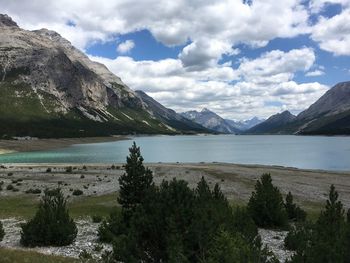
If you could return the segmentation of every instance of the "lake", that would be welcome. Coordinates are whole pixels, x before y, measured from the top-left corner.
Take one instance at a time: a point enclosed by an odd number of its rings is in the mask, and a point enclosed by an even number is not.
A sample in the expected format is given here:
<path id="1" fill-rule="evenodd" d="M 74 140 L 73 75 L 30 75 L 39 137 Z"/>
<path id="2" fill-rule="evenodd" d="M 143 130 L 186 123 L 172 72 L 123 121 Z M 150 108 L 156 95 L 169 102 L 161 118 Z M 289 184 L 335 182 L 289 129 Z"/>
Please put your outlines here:
<path id="1" fill-rule="evenodd" d="M 280 135 L 248 136 L 222 135 L 209 135 L 207 136 L 155 136 L 133 137 L 129 140 L 110 142 L 73 145 L 65 148 L 46 151 L 19 153 L 0 155 L 0 163 L 123 163 L 133 139 L 139 145 L 146 162 L 222 162 L 244 164 L 276 165 L 312 169 L 341 170 L 350 170 L 350 137 L 303 136 L 284 136 Z"/>

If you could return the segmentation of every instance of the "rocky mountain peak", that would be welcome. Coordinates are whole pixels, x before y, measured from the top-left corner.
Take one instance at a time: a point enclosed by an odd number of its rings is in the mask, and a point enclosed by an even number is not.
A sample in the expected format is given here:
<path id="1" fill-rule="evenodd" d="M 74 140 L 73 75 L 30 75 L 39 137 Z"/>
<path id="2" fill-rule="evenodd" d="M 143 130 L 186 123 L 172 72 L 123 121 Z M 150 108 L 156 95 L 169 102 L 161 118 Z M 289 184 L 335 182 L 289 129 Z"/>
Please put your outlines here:
<path id="1" fill-rule="evenodd" d="M 17 23 L 13 21 L 11 17 L 5 14 L 0 14 L 0 27 L 5 27 L 3 26 L 10 27 L 15 27 L 19 28 L 18 27 Z"/>

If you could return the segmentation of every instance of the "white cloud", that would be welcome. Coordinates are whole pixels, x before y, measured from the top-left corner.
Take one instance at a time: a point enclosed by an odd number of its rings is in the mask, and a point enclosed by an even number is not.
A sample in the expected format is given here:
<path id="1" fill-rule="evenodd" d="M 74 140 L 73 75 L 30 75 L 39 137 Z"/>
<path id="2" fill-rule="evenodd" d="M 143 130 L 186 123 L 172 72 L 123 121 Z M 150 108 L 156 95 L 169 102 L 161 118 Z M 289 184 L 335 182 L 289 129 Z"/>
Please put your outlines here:
<path id="1" fill-rule="evenodd" d="M 320 70 L 313 70 L 315 71 L 310 71 L 305 74 L 305 76 L 311 77 L 320 76 L 325 74 L 324 71 Z"/>
<path id="2" fill-rule="evenodd" d="M 45 27 L 55 30 L 81 48 L 86 48 L 91 41 L 106 41 L 113 35 L 133 32 L 143 29 L 148 29 L 157 40 L 167 45 L 176 45 L 185 44 L 189 41 L 201 45 L 212 40 L 231 46 L 242 42 L 254 45 L 266 45 L 268 41 L 277 37 L 290 37 L 309 32 L 307 7 L 302 4 L 302 0 L 286 0 L 282 1 L 268 0 L 255 0 L 252 5 L 245 4 L 240 0 L 194 0 L 190 1 L 184 0 L 173 1 L 163 0 L 120 0 L 116 1 L 104 0 L 97 1 L 91 0 L 70 0 L 52 1 L 38 0 L 34 1 L 6 0 L 0 0 L 0 11 L 14 17 L 23 28 L 34 29 Z M 75 27 L 56 25 L 64 25 L 69 21 L 74 21 Z M 72 32 L 84 32 L 84 37 L 77 37 Z M 218 53 L 217 58 L 223 55 Z M 227 48 L 222 48 L 225 53 Z"/>
<path id="3" fill-rule="evenodd" d="M 346 8 L 341 13 L 330 18 L 320 17 L 318 22 L 313 28 L 311 38 L 315 41 L 319 43 L 321 49 L 331 52 L 336 55 L 350 55 L 350 48 L 349 50 L 350 42 L 350 8 Z"/>
<path id="4" fill-rule="evenodd" d="M 130 40 L 127 40 L 121 43 L 117 46 L 117 51 L 121 54 L 126 54 L 130 52 L 135 46 L 135 45 L 134 41 Z"/>
<path id="5" fill-rule="evenodd" d="M 136 61 L 129 57 L 119 57 L 115 59 L 111 59 L 96 57 L 91 58 L 105 64 L 113 72 L 121 77 L 132 89 L 141 89 L 166 106 L 178 111 L 182 111 L 207 107 L 217 112 L 222 116 L 235 119 L 246 119 L 256 115 L 263 117 L 267 117 L 284 109 L 288 109 L 296 113 L 302 111 L 322 95 L 329 88 L 316 82 L 300 84 L 293 81 L 294 73 L 299 71 L 306 72 L 313 66 L 315 59 L 314 51 L 308 47 L 284 52 L 277 50 L 266 53 L 254 60 L 243 59 L 238 69 L 233 69 L 229 64 L 221 65 L 216 64 L 200 71 L 190 70 L 184 66 L 180 59 L 166 59 L 158 61 Z M 267 105 L 271 101 L 277 101 L 281 106 Z"/>

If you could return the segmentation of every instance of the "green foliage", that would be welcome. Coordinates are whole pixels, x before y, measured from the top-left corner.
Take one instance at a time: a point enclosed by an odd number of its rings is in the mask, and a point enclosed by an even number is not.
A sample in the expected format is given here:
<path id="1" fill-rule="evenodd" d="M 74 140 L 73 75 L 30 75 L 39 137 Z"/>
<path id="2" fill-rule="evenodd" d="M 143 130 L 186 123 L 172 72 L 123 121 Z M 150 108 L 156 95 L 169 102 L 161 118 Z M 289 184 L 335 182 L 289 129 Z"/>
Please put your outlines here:
<path id="1" fill-rule="evenodd" d="M 293 202 L 293 196 L 290 191 L 286 196 L 285 207 L 287 214 L 289 220 L 296 221 L 305 221 L 306 217 L 306 212 L 298 206 Z"/>
<path id="2" fill-rule="evenodd" d="M 72 243 L 76 237 L 77 233 L 77 229 L 76 225 L 69 215 L 66 204 L 66 200 L 59 188 L 52 190 L 45 190 L 45 195 L 43 196 L 38 209 L 33 219 L 22 225 L 21 240 L 21 244 L 25 246 L 45 246 L 49 245 L 60 246 L 68 245 Z"/>
<path id="3" fill-rule="evenodd" d="M 313 225 L 309 222 L 303 222 L 301 223 L 296 223 L 295 225 L 291 226 L 291 228 L 286 237 L 284 241 L 285 246 L 288 250 L 299 251 L 303 251 L 307 248 L 309 240 L 310 240 L 312 232 Z"/>
<path id="4" fill-rule="evenodd" d="M 99 215 L 94 215 L 90 218 L 92 218 L 92 222 L 95 223 L 101 223 L 103 219 L 103 217 Z"/>
<path id="5" fill-rule="evenodd" d="M 72 195 L 77 196 L 83 195 L 83 191 L 79 189 L 75 189 L 74 191 L 73 189 Z"/>
<path id="6" fill-rule="evenodd" d="M 262 249 L 259 235 L 253 220 L 246 209 L 237 209 L 234 213 L 218 184 L 212 190 L 205 179 L 201 179 L 194 190 L 189 188 L 187 182 L 180 180 L 163 181 L 158 188 L 152 181 L 152 173 L 143 166 L 140 150 L 134 143 L 130 150 L 130 155 L 125 166 L 126 172 L 120 180 L 121 187 L 119 201 L 123 205 L 120 213 L 116 212 L 110 215 L 108 219 L 102 223 L 99 229 L 99 237 L 101 241 L 114 243 L 113 253 L 104 256 L 106 262 L 167 262 L 192 262 L 196 263 L 215 262 L 216 258 L 226 254 L 225 262 L 269 262 L 269 256 L 266 249 Z M 251 261 L 243 261 L 247 258 Z"/>
<path id="7" fill-rule="evenodd" d="M 311 263 L 316 262 L 323 263 L 333 262 L 337 263 L 350 262 L 349 252 L 350 238 L 350 226 L 349 217 L 345 220 L 343 205 L 338 199 L 338 194 L 335 189 L 334 185 L 331 185 L 329 194 L 329 198 L 326 203 L 325 210 L 322 211 L 316 223 L 310 228 L 305 226 L 302 228 L 294 230 L 287 241 L 289 246 L 296 249 L 296 253 L 292 258 L 290 262 L 297 263 L 301 262 L 306 263 Z M 299 237 L 301 240 L 301 245 L 295 245 L 293 240 Z"/>
<path id="8" fill-rule="evenodd" d="M 260 227 L 285 227 L 287 224 L 287 215 L 285 209 L 282 195 L 277 187 L 272 184 L 272 180 L 270 174 L 263 174 L 260 180 L 258 180 L 255 186 L 255 190 L 249 200 L 248 205 L 248 209 L 255 223 Z"/>
<path id="9" fill-rule="evenodd" d="M 1 221 L 0 222 L 0 243 L 2 241 L 5 234 L 3 227 L 3 225 Z"/>
<path id="10" fill-rule="evenodd" d="M 127 162 L 125 166 L 125 172 L 119 179 L 120 190 L 119 193 L 118 201 L 126 212 L 130 212 L 134 211 L 141 202 L 144 196 L 147 191 L 153 184 L 152 179 L 153 181 L 152 171 L 144 167 L 143 162 L 143 158 L 140 152 L 140 148 L 136 146 L 135 141 L 130 149 L 129 147 L 130 154 L 127 158 Z"/>

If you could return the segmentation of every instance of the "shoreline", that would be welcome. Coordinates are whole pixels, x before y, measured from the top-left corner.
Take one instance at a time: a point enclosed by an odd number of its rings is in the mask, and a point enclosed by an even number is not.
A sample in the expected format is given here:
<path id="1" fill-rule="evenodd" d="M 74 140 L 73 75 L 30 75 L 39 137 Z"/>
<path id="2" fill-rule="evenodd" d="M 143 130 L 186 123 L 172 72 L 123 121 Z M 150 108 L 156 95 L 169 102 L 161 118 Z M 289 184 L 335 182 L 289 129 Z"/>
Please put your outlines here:
<path id="1" fill-rule="evenodd" d="M 115 135 L 117 136 L 105 137 L 91 137 L 73 138 L 43 139 L 21 140 L 0 140 L 0 155 L 5 154 L 17 152 L 29 152 L 36 151 L 51 150 L 65 147 L 70 146 L 76 144 L 85 144 L 94 143 L 111 142 L 115 141 L 126 140 L 130 137 L 123 135 Z"/>

